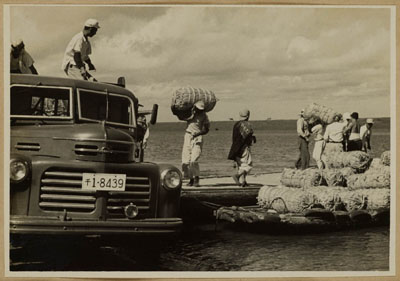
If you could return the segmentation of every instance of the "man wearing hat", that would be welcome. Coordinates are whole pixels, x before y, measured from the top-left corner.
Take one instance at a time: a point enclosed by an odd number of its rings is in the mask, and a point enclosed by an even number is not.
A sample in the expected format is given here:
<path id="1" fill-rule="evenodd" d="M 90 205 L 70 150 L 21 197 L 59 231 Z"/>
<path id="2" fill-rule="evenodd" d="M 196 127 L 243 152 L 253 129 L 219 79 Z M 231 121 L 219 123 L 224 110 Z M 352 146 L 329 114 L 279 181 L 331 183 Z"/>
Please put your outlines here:
<path id="1" fill-rule="evenodd" d="M 300 114 L 300 118 L 297 121 L 297 129 L 298 139 L 299 155 L 297 160 L 295 163 L 295 167 L 302 170 L 307 169 L 309 166 L 310 156 L 308 147 L 309 141 L 309 137 L 310 133 L 308 128 L 308 124 L 304 117 L 304 109 L 302 109 Z"/>
<path id="2" fill-rule="evenodd" d="M 18 39 L 13 42 L 11 46 L 10 61 L 10 72 L 12 73 L 29 74 L 39 74 L 34 66 L 34 61 L 30 55 L 25 49 L 25 47 L 24 42 L 20 39 Z"/>
<path id="3" fill-rule="evenodd" d="M 232 143 L 230 151 L 228 157 L 228 159 L 236 162 L 237 168 L 237 173 L 232 176 L 236 184 L 243 187 L 247 186 L 246 176 L 252 168 L 252 161 L 251 152 L 250 148 L 253 142 L 256 143 L 256 139 L 253 134 L 253 130 L 251 124 L 247 121 L 249 120 L 250 112 L 247 108 L 239 112 L 240 120 L 234 124 L 232 136 Z M 241 183 L 240 180 L 241 176 L 243 179 Z"/>
<path id="4" fill-rule="evenodd" d="M 361 126 L 360 131 L 360 137 L 362 141 L 362 150 L 366 153 L 368 149 L 371 150 L 370 142 L 371 132 L 372 134 L 373 119 L 369 118 L 368 118 L 363 126 Z"/>
<path id="5" fill-rule="evenodd" d="M 89 37 L 93 37 L 97 32 L 100 27 L 98 21 L 94 19 L 88 19 L 84 25 L 83 31 L 78 33 L 72 38 L 67 47 L 65 51 L 63 60 L 62 64 L 62 68 L 66 75 L 72 78 L 86 80 L 97 81 L 87 72 L 85 64 L 88 66 L 88 70 L 95 70 L 95 68 L 91 61 L 89 56 L 92 52 Z"/>
<path id="6" fill-rule="evenodd" d="M 188 186 L 200 186 L 199 181 L 200 170 L 198 161 L 201 155 L 203 142 L 203 135 L 207 134 L 209 130 L 210 124 L 207 114 L 205 112 L 205 105 L 203 101 L 197 101 L 194 105 L 192 109 L 192 114 L 187 120 L 187 125 L 185 133 L 182 154 L 182 169 L 186 178 L 189 178 Z"/>

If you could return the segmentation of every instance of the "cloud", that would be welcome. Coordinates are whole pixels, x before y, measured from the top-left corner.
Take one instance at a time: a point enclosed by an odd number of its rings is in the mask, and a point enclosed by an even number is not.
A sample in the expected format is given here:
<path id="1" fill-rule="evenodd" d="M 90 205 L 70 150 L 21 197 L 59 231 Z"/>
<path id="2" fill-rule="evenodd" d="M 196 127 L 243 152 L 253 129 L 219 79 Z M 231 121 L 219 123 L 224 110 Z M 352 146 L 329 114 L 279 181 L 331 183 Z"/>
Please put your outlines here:
<path id="1" fill-rule="evenodd" d="M 93 47 L 92 60 L 98 69 L 94 75 L 101 81 L 115 81 L 118 76 L 125 76 L 128 84 L 140 98 L 150 103 L 156 101 L 166 107 L 161 116 L 167 120 L 175 120 L 168 108 L 173 90 L 183 86 L 203 87 L 214 91 L 220 99 L 219 111 L 211 114 L 216 118 L 227 119 L 226 107 L 238 109 L 245 103 L 266 108 L 273 103 L 270 113 L 280 118 L 292 118 L 297 116 L 299 102 L 321 101 L 334 104 L 339 100 L 357 105 L 360 97 L 386 100 L 389 95 L 390 59 L 390 9 L 341 8 L 230 7 L 182 6 L 147 7 L 127 6 L 122 7 L 68 6 L 16 6 L 11 9 L 11 36 L 22 36 L 26 42 L 27 48 L 32 54 L 41 73 L 48 75 L 63 76 L 60 66 L 64 50 L 71 37 L 81 30 L 83 22 L 90 17 L 99 19 L 101 28 L 96 36 L 91 39 Z M 371 105 L 367 105 L 368 112 L 384 112 Z M 262 110 L 256 111 L 252 118 L 264 117 Z M 284 105 L 289 111 L 275 110 Z"/>

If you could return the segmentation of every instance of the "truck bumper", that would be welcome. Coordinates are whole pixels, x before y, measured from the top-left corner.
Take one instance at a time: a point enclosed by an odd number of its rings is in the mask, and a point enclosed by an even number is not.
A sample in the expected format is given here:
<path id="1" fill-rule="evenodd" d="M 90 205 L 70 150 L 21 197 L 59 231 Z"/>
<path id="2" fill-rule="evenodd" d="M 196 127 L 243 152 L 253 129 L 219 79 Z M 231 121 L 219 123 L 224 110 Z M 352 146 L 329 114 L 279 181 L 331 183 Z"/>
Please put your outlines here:
<path id="1" fill-rule="evenodd" d="M 154 218 L 133 220 L 125 219 L 112 219 L 104 221 L 77 220 L 64 221 L 57 219 L 52 219 L 40 217 L 14 216 L 10 216 L 10 234 L 38 234 L 61 235 L 108 235 L 123 234 L 140 236 L 141 235 L 165 235 L 178 233 L 182 226 L 182 220 L 179 218 Z"/>

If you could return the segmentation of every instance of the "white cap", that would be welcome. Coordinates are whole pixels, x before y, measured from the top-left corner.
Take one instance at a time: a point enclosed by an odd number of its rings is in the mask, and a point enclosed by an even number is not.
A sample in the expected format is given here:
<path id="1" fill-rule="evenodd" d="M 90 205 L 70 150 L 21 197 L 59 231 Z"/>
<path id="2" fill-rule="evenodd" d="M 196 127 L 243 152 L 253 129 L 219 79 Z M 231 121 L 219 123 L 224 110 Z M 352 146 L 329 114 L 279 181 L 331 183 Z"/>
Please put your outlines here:
<path id="1" fill-rule="evenodd" d="M 347 120 L 351 119 L 351 116 L 349 112 L 345 112 L 343 115 L 343 120 Z"/>
<path id="2" fill-rule="evenodd" d="M 16 39 L 18 40 L 14 40 L 11 45 L 12 45 L 12 47 L 16 48 L 17 47 L 22 44 L 23 44 L 23 40 L 21 39 Z"/>
<path id="3" fill-rule="evenodd" d="M 366 121 L 366 123 L 373 124 L 374 123 L 372 118 L 368 118 Z"/>
<path id="4" fill-rule="evenodd" d="M 250 113 L 251 112 L 247 109 L 244 109 L 239 112 L 239 116 L 243 119 L 247 119 L 249 117 Z"/>
<path id="5" fill-rule="evenodd" d="M 204 102 L 201 100 L 199 101 L 197 101 L 194 106 L 198 109 L 200 110 L 204 110 L 205 106 Z"/>
<path id="6" fill-rule="evenodd" d="M 98 29 L 100 28 L 99 23 L 96 19 L 89 19 L 85 22 L 85 26 L 88 27 L 94 27 Z"/>

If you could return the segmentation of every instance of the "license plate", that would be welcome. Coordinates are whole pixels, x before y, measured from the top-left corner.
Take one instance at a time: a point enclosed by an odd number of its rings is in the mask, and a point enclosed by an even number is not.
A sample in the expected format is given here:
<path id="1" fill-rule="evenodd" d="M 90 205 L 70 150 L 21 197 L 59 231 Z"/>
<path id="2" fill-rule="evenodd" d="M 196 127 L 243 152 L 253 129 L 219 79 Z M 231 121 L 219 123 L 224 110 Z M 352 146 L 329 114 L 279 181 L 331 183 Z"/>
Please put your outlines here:
<path id="1" fill-rule="evenodd" d="M 83 173 L 82 182 L 82 189 L 87 189 L 101 191 L 124 191 L 126 183 L 126 174 L 118 174 L 96 173 Z"/>

